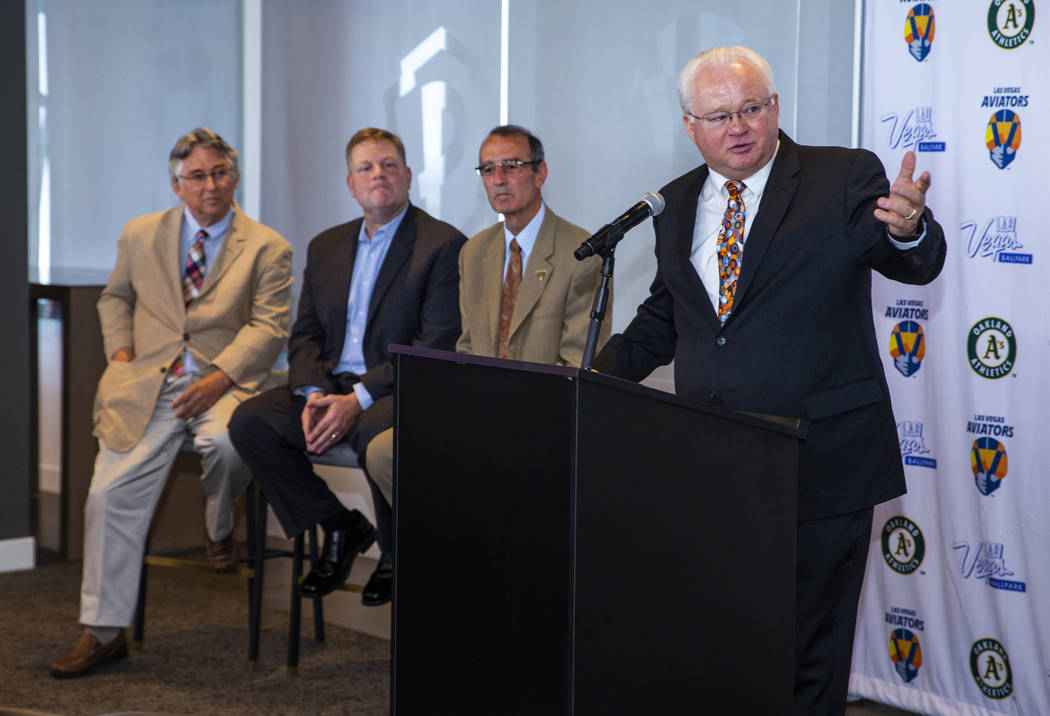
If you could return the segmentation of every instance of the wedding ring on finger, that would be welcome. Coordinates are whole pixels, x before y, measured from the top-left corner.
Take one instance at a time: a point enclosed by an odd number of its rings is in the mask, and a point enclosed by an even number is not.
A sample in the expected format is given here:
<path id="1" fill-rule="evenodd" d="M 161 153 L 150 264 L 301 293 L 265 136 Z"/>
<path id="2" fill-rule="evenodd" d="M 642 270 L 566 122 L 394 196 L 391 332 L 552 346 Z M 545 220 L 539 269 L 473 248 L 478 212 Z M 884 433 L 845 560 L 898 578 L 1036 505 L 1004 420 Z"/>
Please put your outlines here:
<path id="1" fill-rule="evenodd" d="M 916 215 L 917 211 L 917 207 L 913 207 L 911 213 L 903 218 L 907 221 L 910 221 Z"/>

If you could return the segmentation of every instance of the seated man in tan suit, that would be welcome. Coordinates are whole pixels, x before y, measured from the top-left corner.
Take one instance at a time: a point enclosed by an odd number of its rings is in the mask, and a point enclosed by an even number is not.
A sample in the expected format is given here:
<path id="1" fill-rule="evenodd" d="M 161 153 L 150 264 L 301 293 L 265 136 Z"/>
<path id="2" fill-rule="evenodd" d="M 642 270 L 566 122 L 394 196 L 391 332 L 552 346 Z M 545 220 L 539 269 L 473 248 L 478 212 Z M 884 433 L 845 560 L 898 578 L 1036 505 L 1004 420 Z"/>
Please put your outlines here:
<path id="1" fill-rule="evenodd" d="M 146 534 L 167 475 L 185 437 L 190 436 L 202 459 L 207 544 L 215 568 L 233 568 L 233 505 L 251 477 L 228 439 L 226 425 L 235 407 L 264 384 L 288 334 L 292 248 L 279 234 L 243 215 L 233 198 L 239 175 L 237 152 L 213 131 L 199 127 L 178 140 L 168 159 L 172 189 L 183 205 L 130 221 L 119 239 L 117 263 L 97 305 L 108 363 L 96 393 L 94 420 L 99 452 L 85 507 L 84 561 L 79 621 L 87 628 L 74 651 L 51 667 L 52 676 L 63 678 L 90 674 L 100 663 L 127 656 L 124 629 L 133 619 Z"/>
<path id="2" fill-rule="evenodd" d="M 540 192 L 548 173 L 542 142 L 529 131 L 513 124 L 495 127 L 481 145 L 478 173 L 482 178 L 491 207 L 505 218 L 469 239 L 459 255 L 459 296 L 462 332 L 456 346 L 457 352 L 549 364 L 579 366 L 582 360 L 594 294 L 600 280 L 601 261 L 595 257 L 579 262 L 572 253 L 591 234 L 554 214 L 544 203 Z M 369 473 L 392 503 L 393 481 L 393 429 L 380 433 L 371 443 L 366 459 Z M 383 588 L 388 600 L 393 569 L 380 567 L 376 573 L 389 575 L 381 584 L 374 574 L 367 588 Z M 607 315 L 599 335 L 598 348 L 609 338 L 611 316 Z"/>
<path id="3" fill-rule="evenodd" d="M 457 344 L 457 352 L 550 364 L 579 366 L 582 359 L 594 294 L 600 279 L 601 260 L 578 261 L 572 253 L 590 233 L 556 215 L 544 203 L 540 192 L 549 172 L 540 140 L 523 127 L 507 125 L 494 128 L 481 146 L 478 173 L 482 178 L 491 207 L 505 218 L 471 238 L 459 256 L 462 333 Z M 606 317 L 599 340 L 599 346 L 608 338 L 611 317 Z"/>

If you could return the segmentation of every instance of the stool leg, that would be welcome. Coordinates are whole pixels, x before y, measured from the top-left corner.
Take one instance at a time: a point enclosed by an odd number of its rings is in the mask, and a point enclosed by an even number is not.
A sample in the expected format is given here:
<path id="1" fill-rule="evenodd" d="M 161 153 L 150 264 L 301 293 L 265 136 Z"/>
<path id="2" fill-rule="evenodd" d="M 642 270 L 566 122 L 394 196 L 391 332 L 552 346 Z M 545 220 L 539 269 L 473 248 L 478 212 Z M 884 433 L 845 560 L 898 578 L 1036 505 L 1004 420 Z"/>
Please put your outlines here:
<path id="1" fill-rule="evenodd" d="M 252 576 L 249 580 L 249 669 L 255 670 L 258 662 L 261 622 L 261 605 L 264 580 L 264 571 L 266 552 L 266 538 L 268 511 L 268 504 L 261 490 L 256 495 L 251 482 L 247 494 L 248 503 L 246 512 L 249 516 L 249 556 L 252 566 Z"/>
<path id="2" fill-rule="evenodd" d="M 147 587 L 147 576 L 148 566 L 144 556 L 141 568 L 138 592 L 133 624 L 132 649 L 136 651 L 141 651 L 144 633 L 145 610 L 145 606 Z M 147 536 L 144 553 L 149 555 L 149 540 Z"/>
<path id="3" fill-rule="evenodd" d="M 325 642 L 323 610 L 323 597 L 318 596 L 313 598 L 314 636 L 316 642 Z M 315 524 L 310 530 L 310 560 L 312 565 L 317 565 L 319 547 L 317 526 Z"/>
<path id="4" fill-rule="evenodd" d="M 301 613 L 301 596 L 299 590 L 299 582 L 302 576 L 303 567 L 304 535 L 303 532 L 294 538 L 289 625 L 287 652 L 287 676 L 296 676 L 298 671 L 299 646 Z"/>

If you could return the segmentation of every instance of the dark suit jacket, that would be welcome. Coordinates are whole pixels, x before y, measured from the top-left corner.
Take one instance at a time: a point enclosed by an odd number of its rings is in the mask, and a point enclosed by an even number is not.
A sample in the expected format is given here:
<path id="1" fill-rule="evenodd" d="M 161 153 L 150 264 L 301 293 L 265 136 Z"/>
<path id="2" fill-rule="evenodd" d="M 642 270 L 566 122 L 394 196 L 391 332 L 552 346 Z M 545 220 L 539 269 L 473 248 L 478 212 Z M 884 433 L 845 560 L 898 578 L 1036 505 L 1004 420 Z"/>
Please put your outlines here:
<path id="1" fill-rule="evenodd" d="M 927 236 L 918 247 L 902 252 L 887 239 L 884 225 L 873 217 L 876 199 L 890 192 L 881 162 L 870 151 L 797 145 L 781 131 L 780 147 L 745 247 L 733 314 L 722 326 L 689 258 L 699 193 L 708 173 L 706 164 L 680 177 L 661 190 L 668 208 L 655 219 L 657 272 L 650 294 L 623 334 L 614 336 L 593 363 L 596 369 L 632 380 L 642 380 L 656 367 L 674 359 L 677 393 L 734 409 L 811 420 L 799 457 L 799 520 L 823 517 L 863 509 L 906 491 L 896 428 L 874 328 L 871 301 L 871 268 L 901 282 L 923 284 L 936 278 L 946 257 L 943 231 L 926 209 Z"/>
<path id="2" fill-rule="evenodd" d="M 453 350 L 460 331 L 458 295 L 458 253 L 467 238 L 451 225 L 436 219 L 410 204 L 384 259 L 370 298 L 363 348 L 367 371 L 359 378 L 372 397 L 377 400 L 393 392 L 393 367 L 389 345 L 393 343 Z M 312 384 L 329 392 L 347 392 L 333 384 L 330 373 L 340 358 L 346 334 L 349 289 L 362 218 L 323 231 L 309 243 L 298 315 L 289 339 L 289 390 Z"/>

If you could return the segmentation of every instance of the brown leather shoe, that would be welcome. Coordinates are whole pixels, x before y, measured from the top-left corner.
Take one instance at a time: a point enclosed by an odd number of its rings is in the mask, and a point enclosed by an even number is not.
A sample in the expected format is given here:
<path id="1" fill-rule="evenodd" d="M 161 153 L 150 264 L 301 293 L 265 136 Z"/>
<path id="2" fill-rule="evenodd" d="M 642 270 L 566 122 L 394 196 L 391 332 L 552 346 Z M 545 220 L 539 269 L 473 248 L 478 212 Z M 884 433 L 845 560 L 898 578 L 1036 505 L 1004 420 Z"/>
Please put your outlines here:
<path id="1" fill-rule="evenodd" d="M 205 534 L 206 549 L 210 567 L 214 571 L 220 573 L 227 573 L 235 570 L 237 563 L 236 544 L 233 531 L 226 537 L 217 541 L 212 541 L 209 536 Z"/>
<path id="2" fill-rule="evenodd" d="M 51 675 L 56 678 L 71 678 L 85 676 L 91 673 L 102 663 L 128 657 L 128 651 L 124 630 L 121 630 L 116 638 L 105 644 L 100 644 L 94 636 L 85 632 L 77 646 L 68 656 L 52 665 L 50 669 Z"/>

